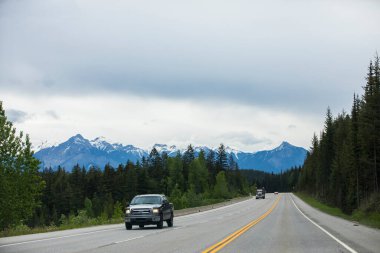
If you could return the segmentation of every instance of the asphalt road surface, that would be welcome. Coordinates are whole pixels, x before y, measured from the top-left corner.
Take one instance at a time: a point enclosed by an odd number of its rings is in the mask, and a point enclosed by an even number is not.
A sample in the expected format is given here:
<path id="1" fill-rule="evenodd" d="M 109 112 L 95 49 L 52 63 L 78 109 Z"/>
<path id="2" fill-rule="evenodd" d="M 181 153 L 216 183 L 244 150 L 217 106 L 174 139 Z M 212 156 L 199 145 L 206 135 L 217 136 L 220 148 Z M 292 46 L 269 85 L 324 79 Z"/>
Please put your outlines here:
<path id="1" fill-rule="evenodd" d="M 147 226 L 142 229 L 134 226 L 130 231 L 125 230 L 124 224 L 110 225 L 31 235 L 4 238 L 0 238 L 0 252 L 57 253 L 80 252 L 166 252 L 293 252 L 380 252 L 380 230 L 370 228 L 324 214 L 312 208 L 293 195 L 284 193 L 279 195 L 267 194 L 264 200 L 251 199 L 216 209 L 175 218 L 173 228 L 164 227 L 161 231 L 154 226 Z"/>

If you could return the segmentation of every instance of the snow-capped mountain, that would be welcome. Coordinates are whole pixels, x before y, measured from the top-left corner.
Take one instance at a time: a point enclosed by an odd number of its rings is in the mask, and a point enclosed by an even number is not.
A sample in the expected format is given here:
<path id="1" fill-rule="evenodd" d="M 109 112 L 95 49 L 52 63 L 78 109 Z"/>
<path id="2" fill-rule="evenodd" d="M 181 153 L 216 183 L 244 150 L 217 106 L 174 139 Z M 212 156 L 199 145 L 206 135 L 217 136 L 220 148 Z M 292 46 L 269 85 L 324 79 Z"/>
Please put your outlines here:
<path id="1" fill-rule="evenodd" d="M 170 146 L 169 146 L 165 144 L 155 144 L 152 148 L 152 149 L 155 148 L 159 153 L 163 153 L 163 152 L 167 153 L 169 157 L 173 157 L 177 155 L 178 152 L 182 152 L 181 153 L 183 152 L 174 145 Z"/>
<path id="2" fill-rule="evenodd" d="M 125 145 L 118 143 L 110 143 L 103 137 L 99 137 L 89 141 L 79 134 L 77 134 L 61 144 L 50 147 L 44 147 L 35 153 L 35 157 L 41 161 L 43 167 L 49 167 L 56 168 L 59 166 L 69 169 L 78 164 L 87 168 L 94 166 L 102 168 L 108 163 L 115 168 L 120 164 L 124 164 L 129 160 L 133 162 L 139 161 L 143 156 L 147 157 L 151 150 L 146 150 L 130 145 Z M 303 164 L 307 151 L 303 148 L 294 146 L 284 141 L 280 146 L 272 150 L 255 152 L 256 153 L 243 152 L 226 146 L 226 152 L 231 155 L 238 164 L 241 169 L 254 169 L 276 173 L 294 166 L 299 166 Z M 169 146 L 165 144 L 155 144 L 151 149 L 155 148 L 160 153 L 166 152 L 169 157 L 174 157 L 179 152 L 183 154 L 186 150 L 180 149 L 173 145 Z M 205 146 L 194 147 L 194 152 L 196 157 L 202 149 L 207 155 L 212 149 Z M 213 149 L 216 153 L 218 149 Z"/>
<path id="3" fill-rule="evenodd" d="M 282 142 L 280 146 L 272 150 L 265 151 L 261 151 L 254 153 L 248 153 L 240 152 L 238 155 L 239 158 L 238 163 L 241 169 L 245 169 L 254 168 L 254 169 L 277 173 L 281 171 L 281 170 L 285 170 L 295 166 L 299 166 L 303 165 L 306 155 L 307 151 L 301 147 L 297 147 L 292 145 L 287 142 Z"/>
<path id="4" fill-rule="evenodd" d="M 112 144 L 108 143 L 104 138 L 100 137 L 90 141 L 79 134 L 72 137 L 66 141 L 56 146 L 41 149 L 35 153 L 35 157 L 41 161 L 43 167 L 49 167 L 56 168 L 59 166 L 70 169 L 77 164 L 84 166 L 87 168 L 91 166 L 96 166 L 101 168 L 108 163 L 115 167 L 122 163 L 126 163 L 128 160 L 135 162 L 148 155 L 146 151 L 131 145 L 124 146 L 118 143 Z"/>

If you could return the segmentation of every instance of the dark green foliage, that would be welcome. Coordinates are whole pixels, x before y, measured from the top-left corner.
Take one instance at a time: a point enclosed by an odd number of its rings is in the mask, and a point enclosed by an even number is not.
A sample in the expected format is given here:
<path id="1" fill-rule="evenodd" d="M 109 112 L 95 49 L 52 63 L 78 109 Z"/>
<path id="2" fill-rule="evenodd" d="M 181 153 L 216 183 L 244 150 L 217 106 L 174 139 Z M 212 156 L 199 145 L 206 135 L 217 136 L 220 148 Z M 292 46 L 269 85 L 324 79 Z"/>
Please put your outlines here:
<path id="1" fill-rule="evenodd" d="M 222 171 L 220 172 L 219 172 L 216 178 L 216 183 L 214 187 L 214 196 L 217 198 L 229 198 L 230 194 L 229 192 L 227 183 L 225 173 L 226 172 Z"/>
<path id="2" fill-rule="evenodd" d="M 295 167 L 279 174 L 267 173 L 262 171 L 252 170 L 243 170 L 239 171 L 241 178 L 246 182 L 242 185 L 246 187 L 244 190 L 249 192 L 249 191 L 253 194 L 256 191 L 249 190 L 249 185 L 251 186 L 251 189 L 253 189 L 265 187 L 267 192 L 276 192 L 274 191 L 283 192 L 290 192 L 296 190 L 297 185 L 299 180 L 299 176 L 301 172 L 301 167 Z"/>
<path id="3" fill-rule="evenodd" d="M 222 171 L 226 171 L 229 168 L 227 154 L 225 150 L 225 148 L 223 144 L 221 144 L 218 149 L 217 153 L 216 162 L 216 172 L 217 174 Z"/>
<path id="4" fill-rule="evenodd" d="M 103 170 L 92 167 L 87 170 L 77 165 L 69 172 L 59 167 L 55 172 L 48 167 L 40 172 L 41 177 L 47 182 L 41 200 L 42 206 L 36 209 L 34 215 L 27 224 L 31 226 L 47 226 L 53 222 L 56 226 L 71 224 L 82 224 L 95 219 L 104 222 L 110 219 L 117 219 L 123 214 L 122 210 L 129 201 L 137 194 L 156 193 L 163 193 L 169 196 L 176 209 L 191 207 L 215 203 L 224 199 L 249 194 L 250 186 L 247 180 L 240 171 L 236 163 L 231 157 L 229 160 L 222 144 L 215 159 L 213 151 L 207 157 L 202 150 L 196 158 L 191 144 L 183 156 L 179 153 L 174 157 L 168 157 L 166 153 L 160 154 L 154 148 L 148 158 L 143 158 L 141 162 L 135 164 L 129 161 L 125 164 L 120 164 L 116 169 L 107 164 Z M 216 175 L 217 165 L 221 171 Z M 184 169 L 186 163 L 187 173 Z"/>
<path id="5" fill-rule="evenodd" d="M 2 230 L 11 226 L 21 224 L 23 220 L 31 218 L 36 208 L 39 204 L 39 197 L 43 188 L 44 183 L 38 172 L 39 161 L 33 157 L 33 153 L 31 150 L 31 145 L 28 134 L 24 140 L 22 131 L 18 136 L 11 122 L 7 120 L 1 101 L 0 102 L 0 229 Z"/>
<path id="6" fill-rule="evenodd" d="M 356 209 L 369 210 L 367 207 L 372 205 L 379 193 L 379 181 L 380 171 L 379 164 L 380 160 L 379 156 L 380 150 L 380 76 L 379 57 L 376 56 L 374 62 L 370 63 L 367 76 L 367 82 L 364 88 L 364 94 L 360 100 L 355 94 L 350 116 L 344 112 L 333 118 L 329 108 L 326 117 L 325 126 L 319 138 L 315 135 L 312 142 L 312 146 L 302 169 L 298 185 L 299 190 L 309 193 L 321 201 L 330 205 L 337 206 L 345 213 L 350 214 Z"/>

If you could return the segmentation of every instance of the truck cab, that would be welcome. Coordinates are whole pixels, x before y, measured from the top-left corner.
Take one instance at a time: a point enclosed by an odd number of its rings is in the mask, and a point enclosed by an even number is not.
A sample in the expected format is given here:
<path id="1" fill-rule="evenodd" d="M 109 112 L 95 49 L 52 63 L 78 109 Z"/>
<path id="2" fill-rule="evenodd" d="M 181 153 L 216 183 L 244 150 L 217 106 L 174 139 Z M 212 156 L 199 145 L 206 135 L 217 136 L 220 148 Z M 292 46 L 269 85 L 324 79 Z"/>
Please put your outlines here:
<path id="1" fill-rule="evenodd" d="M 265 199 L 265 189 L 257 189 L 256 194 L 256 199 Z"/>

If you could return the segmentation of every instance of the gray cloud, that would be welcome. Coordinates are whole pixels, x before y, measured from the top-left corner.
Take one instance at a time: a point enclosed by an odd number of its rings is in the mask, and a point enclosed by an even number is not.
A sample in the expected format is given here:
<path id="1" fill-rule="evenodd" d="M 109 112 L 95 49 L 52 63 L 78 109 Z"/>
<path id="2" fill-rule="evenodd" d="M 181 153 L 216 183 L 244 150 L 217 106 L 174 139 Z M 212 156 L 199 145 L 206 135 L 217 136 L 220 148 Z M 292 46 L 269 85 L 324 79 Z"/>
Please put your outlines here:
<path id="1" fill-rule="evenodd" d="M 26 112 L 19 110 L 12 109 L 8 109 L 7 111 L 6 109 L 6 115 L 8 120 L 14 123 L 21 123 L 25 122 L 28 118 L 29 116 Z"/>
<path id="2" fill-rule="evenodd" d="M 120 1 L 110 4 L 103 1 L 4 1 L 0 10 L 0 91 L 76 96 L 113 93 L 181 99 L 206 100 L 217 100 L 320 114 L 329 104 L 335 111 L 350 106 L 353 92 L 359 92 L 363 84 L 367 63 L 380 44 L 380 33 L 376 33 L 376 24 L 380 23 L 380 3 L 373 1 L 282 1 L 238 1 L 228 2 L 212 1 L 192 2 L 172 1 Z"/>
<path id="3" fill-rule="evenodd" d="M 52 118 L 58 120 L 56 119 L 60 119 L 59 118 L 58 114 L 54 111 L 53 110 L 49 110 L 45 112 L 46 114 L 47 115 Z"/>

